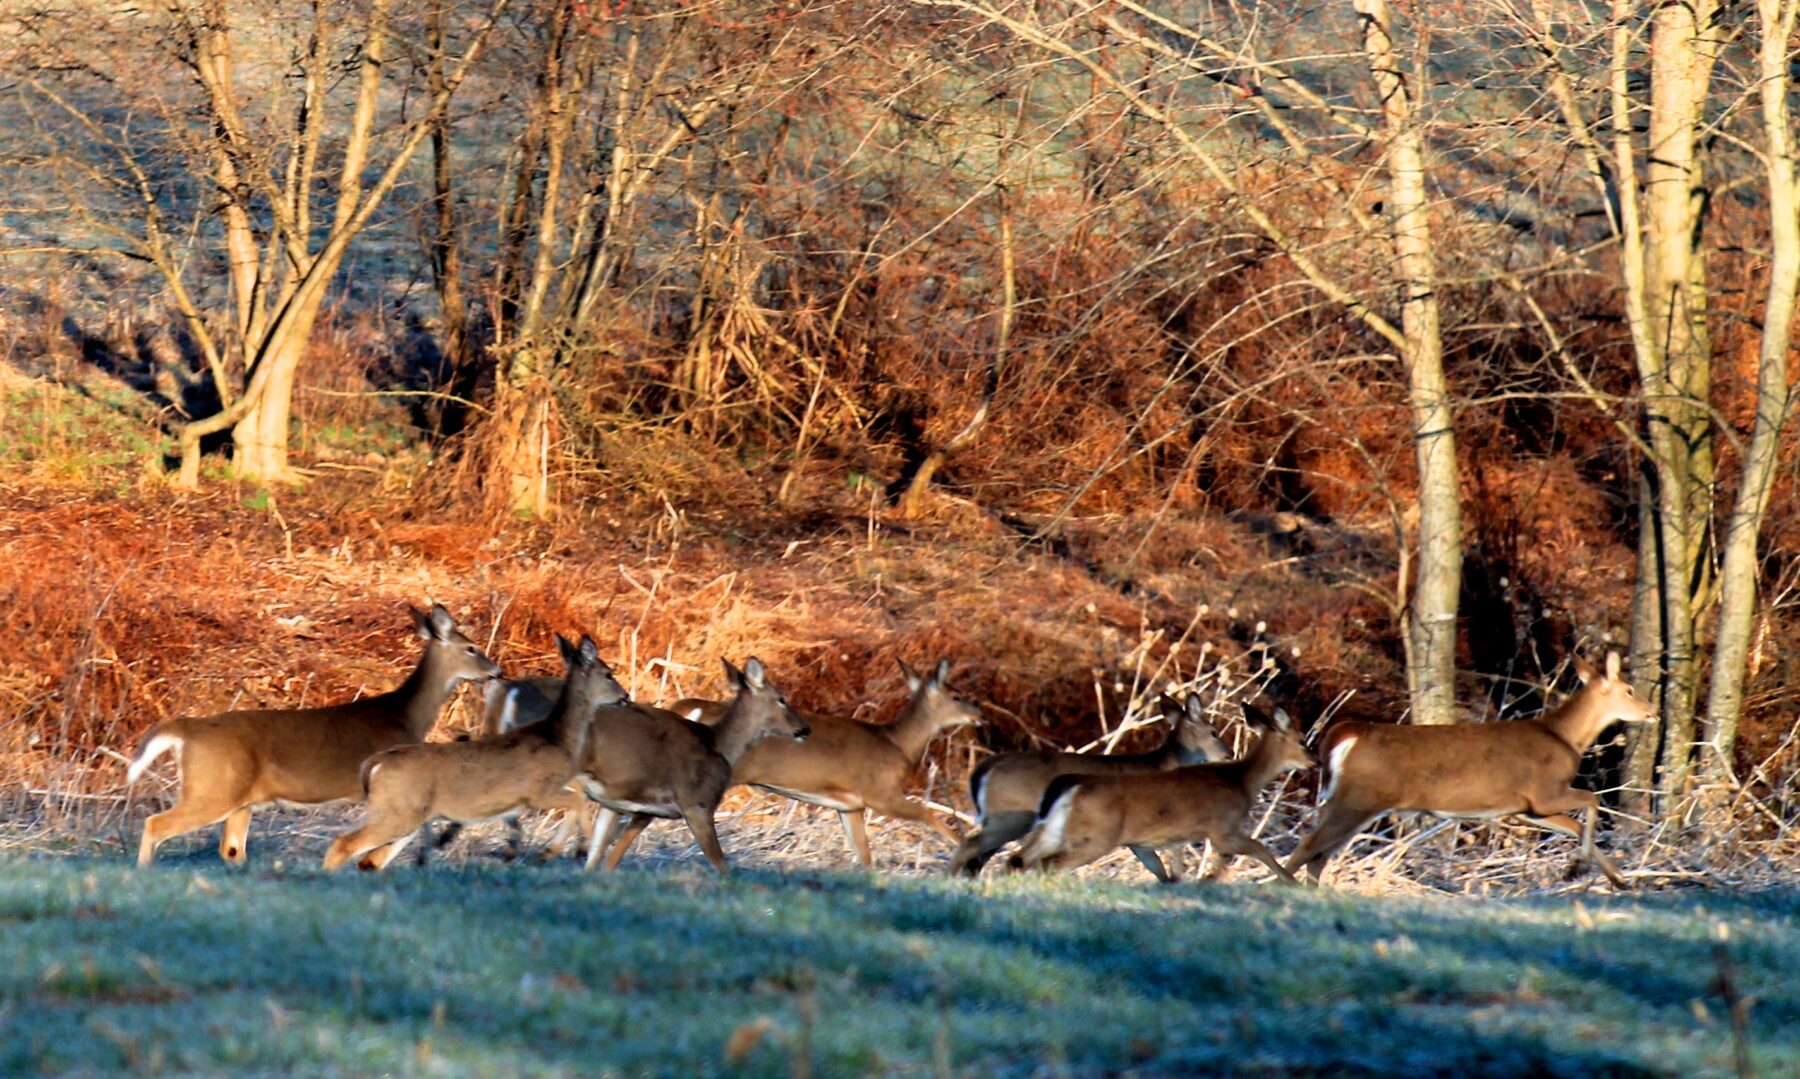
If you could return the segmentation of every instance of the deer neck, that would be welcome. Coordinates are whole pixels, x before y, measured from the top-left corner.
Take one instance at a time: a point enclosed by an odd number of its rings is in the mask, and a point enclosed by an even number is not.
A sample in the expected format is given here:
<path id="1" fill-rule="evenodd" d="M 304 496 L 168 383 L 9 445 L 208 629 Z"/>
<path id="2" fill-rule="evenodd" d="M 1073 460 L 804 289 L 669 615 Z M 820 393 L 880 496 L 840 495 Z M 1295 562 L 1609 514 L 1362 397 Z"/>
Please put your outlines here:
<path id="1" fill-rule="evenodd" d="M 565 750 L 573 760 L 579 761 L 583 759 L 593 716 L 597 708 L 592 701 L 571 695 L 565 688 L 549 715 L 543 722 L 543 736 L 546 741 Z"/>
<path id="2" fill-rule="evenodd" d="M 1180 742 L 1179 731 L 1171 735 L 1164 751 L 1173 762 L 1172 767 L 1184 767 L 1204 763 L 1208 760 L 1206 753 L 1201 749 L 1185 747 Z"/>
<path id="3" fill-rule="evenodd" d="M 1549 714 L 1535 720 L 1570 746 L 1578 755 L 1586 752 L 1598 738 L 1608 724 L 1608 718 L 1603 710 L 1590 702 L 1588 691 L 1584 688 L 1566 699 Z"/>
<path id="4" fill-rule="evenodd" d="M 428 644 L 422 657 L 406 680 L 387 695 L 395 706 L 400 721 L 414 741 L 423 740 L 436 722 L 444 706 L 456 689 L 457 682 L 444 673 L 437 649 Z"/>
<path id="5" fill-rule="evenodd" d="M 929 743 L 946 725 L 923 700 L 915 699 L 909 705 L 906 711 L 883 731 L 889 740 L 898 748 L 911 766 L 917 765 Z"/>
<path id="6" fill-rule="evenodd" d="M 1184 753 L 1179 737 L 1179 731 L 1172 728 L 1162 743 L 1156 749 L 1148 751 L 1140 756 L 1150 761 L 1158 768 L 1166 770 L 1204 762 L 1195 755 Z"/>
<path id="7" fill-rule="evenodd" d="M 754 743 L 764 735 L 764 729 L 751 718 L 741 698 L 734 701 L 720 721 L 711 728 L 713 749 L 734 767 Z"/>
<path id="8" fill-rule="evenodd" d="M 1238 762 L 1243 790 L 1248 795 L 1253 796 L 1289 768 L 1288 764 L 1281 759 L 1274 738 L 1264 733 L 1247 756 Z"/>

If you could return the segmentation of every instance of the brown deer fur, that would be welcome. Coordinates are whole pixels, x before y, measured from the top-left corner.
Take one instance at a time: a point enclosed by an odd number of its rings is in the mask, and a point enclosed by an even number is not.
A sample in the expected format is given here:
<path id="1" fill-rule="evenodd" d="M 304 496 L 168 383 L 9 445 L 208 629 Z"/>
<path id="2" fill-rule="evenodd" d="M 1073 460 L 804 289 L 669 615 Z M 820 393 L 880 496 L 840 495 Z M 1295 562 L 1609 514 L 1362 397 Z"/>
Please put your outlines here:
<path id="1" fill-rule="evenodd" d="M 1331 727 L 1320 747 L 1327 764 L 1317 823 L 1290 858 L 1289 869 L 1319 878 L 1329 858 L 1374 819 L 1392 811 L 1417 811 L 1448 817 L 1489 818 L 1517 815 L 1541 827 L 1581 839 L 1579 859 L 1592 859 L 1617 888 L 1629 886 L 1614 864 L 1594 847 L 1593 832 L 1598 799 L 1592 792 L 1572 786 L 1583 755 L 1614 722 L 1650 722 L 1657 716 L 1620 675 L 1620 656 L 1611 651 L 1600 674 L 1577 658 L 1575 662 L 1582 687 L 1549 714 L 1537 718 L 1490 723 L 1428 726 L 1343 721 Z M 1585 811 L 1579 826 L 1570 813 Z"/>
<path id="2" fill-rule="evenodd" d="M 1057 778 L 1067 775 L 1118 775 L 1160 771 L 1229 757 L 1229 752 L 1211 728 L 1199 697 L 1191 696 L 1185 704 L 1164 693 L 1158 705 L 1172 725 L 1161 746 L 1147 753 L 1112 754 L 1035 751 L 1004 754 L 985 760 L 971 775 L 971 799 L 977 812 L 978 828 L 964 840 L 949 862 L 950 873 L 978 874 L 989 859 L 1007 844 L 1023 838 L 1034 826 L 1045 791 Z M 1141 862 L 1162 881 L 1173 880 L 1160 857 L 1147 850 L 1133 850 Z"/>
<path id="3" fill-rule="evenodd" d="M 1315 762 L 1285 712 L 1278 709 L 1273 720 L 1245 704 L 1246 721 L 1263 733 L 1256 744 L 1242 760 L 1186 766 L 1167 771 L 1105 776 L 1065 776 L 1053 782 L 1045 794 L 1037 823 L 1015 861 L 1025 868 L 1074 868 L 1094 861 L 1122 845 L 1154 850 L 1210 841 L 1228 860 L 1244 854 L 1257 858 L 1288 884 L 1297 881 L 1245 827 L 1255 795 L 1282 773 L 1313 767 Z"/>
<path id="4" fill-rule="evenodd" d="M 732 768 L 754 744 L 768 736 L 784 735 L 797 740 L 807 738 L 810 728 L 789 706 L 782 691 L 767 681 L 763 663 L 752 657 L 741 671 L 726 661 L 726 677 L 737 693 L 729 708 L 715 725 L 708 727 L 662 709 L 629 703 L 600 710 L 592 727 L 578 780 L 583 792 L 602 806 L 589 848 L 587 865 L 591 870 L 607 849 L 606 868 L 612 870 L 653 818 L 683 818 L 710 862 L 721 874 L 729 871 L 714 825 L 714 813 L 731 780 Z"/>
<path id="5" fill-rule="evenodd" d="M 584 636 L 578 646 L 558 637 L 558 644 L 569 673 L 548 717 L 502 734 L 467 741 L 399 746 L 370 757 L 361 768 L 368 803 L 363 826 L 336 839 L 325 856 L 324 869 L 333 870 L 362 855 L 364 868 L 384 868 L 430 818 L 445 817 L 460 823 L 512 818 L 529 809 L 568 808 L 577 795 L 569 790 L 596 709 L 624 702 L 628 696 L 600 657 L 592 639 Z"/>
<path id="6" fill-rule="evenodd" d="M 866 812 L 870 809 L 887 816 L 924 822 L 954 843 L 961 838 L 923 805 L 908 796 L 905 789 L 931 740 L 942 732 L 981 723 L 979 710 L 947 689 L 948 661 L 940 661 L 931 675 L 924 678 L 902 661 L 900 666 L 912 696 L 899 718 L 887 725 L 807 714 L 812 733 L 804 743 L 783 739 L 765 739 L 752 747 L 733 768 L 732 783 L 753 785 L 807 804 L 836 810 L 853 853 L 866 868 L 873 862 L 866 830 Z M 728 707 L 723 703 L 690 698 L 677 702 L 671 710 L 700 722 L 716 722 Z"/>
<path id="7" fill-rule="evenodd" d="M 417 633 L 426 645 L 421 660 L 403 684 L 386 693 L 324 708 L 243 710 L 202 717 L 180 717 L 160 723 L 148 730 L 128 768 L 127 782 L 135 782 L 158 756 L 173 749 L 180 768 L 180 797 L 174 806 L 145 820 L 137 864 L 150 865 L 159 846 L 170 838 L 225 820 L 219 853 L 228 863 L 243 863 L 252 809 L 273 802 L 313 805 L 361 797 L 360 767 L 367 757 L 391 746 L 422 741 L 459 683 L 495 678 L 501 670 L 457 629 L 449 612 L 436 605 L 429 613 L 412 610 Z"/>

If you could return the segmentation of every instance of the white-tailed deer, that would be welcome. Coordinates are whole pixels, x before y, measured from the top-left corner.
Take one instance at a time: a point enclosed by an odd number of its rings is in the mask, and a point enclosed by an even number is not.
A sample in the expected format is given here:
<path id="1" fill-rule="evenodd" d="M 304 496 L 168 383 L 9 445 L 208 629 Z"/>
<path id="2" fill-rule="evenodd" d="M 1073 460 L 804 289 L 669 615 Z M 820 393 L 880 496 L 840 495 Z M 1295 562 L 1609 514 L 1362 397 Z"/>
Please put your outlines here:
<path id="1" fill-rule="evenodd" d="M 949 862 L 949 872 L 976 875 L 1000 848 L 1025 836 L 1035 826 L 1044 795 L 1054 780 L 1066 775 L 1116 775 L 1154 772 L 1229 758 L 1229 752 L 1211 728 L 1199 697 L 1191 695 L 1185 705 L 1166 693 L 1159 701 L 1162 714 L 1173 724 L 1161 746 L 1146 753 L 1110 754 L 1036 751 L 1002 754 L 985 760 L 970 776 L 971 799 L 977 813 L 977 830 L 965 838 Z M 1168 882 L 1174 879 L 1159 856 L 1150 850 L 1133 850 L 1139 859 L 1158 879 Z"/>
<path id="2" fill-rule="evenodd" d="M 1056 779 L 1046 791 L 1036 826 L 1025 841 L 1014 864 L 1026 868 L 1073 868 L 1090 863 L 1121 846 L 1150 850 L 1198 844 L 1207 840 L 1229 860 L 1240 855 L 1254 856 L 1286 883 L 1298 883 L 1265 846 L 1245 829 L 1254 798 L 1267 785 L 1285 772 L 1310 768 L 1316 763 L 1284 710 L 1277 709 L 1272 719 L 1245 703 L 1245 720 L 1260 732 L 1260 739 L 1244 758 L 1235 761 L 1194 765 L 1161 772 L 1099 776 L 1070 775 Z"/>
<path id="3" fill-rule="evenodd" d="M 549 716 L 562 690 L 564 680 L 561 676 L 541 675 L 509 679 L 497 678 L 488 682 L 483 692 L 483 715 L 480 732 L 484 736 L 500 735 L 541 721 Z M 593 805 L 572 784 L 567 794 L 535 808 L 562 813 L 563 819 L 550 843 L 549 852 L 583 851 L 591 833 Z M 452 820 L 435 839 L 420 847 L 419 862 L 423 866 L 428 850 L 441 849 L 454 842 L 464 829 L 464 823 Z M 516 857 L 523 846 L 523 826 L 519 815 L 505 817 L 509 831 L 508 857 Z"/>
<path id="4" fill-rule="evenodd" d="M 1620 655 L 1609 651 L 1601 674 L 1578 658 L 1574 664 L 1583 686 L 1549 714 L 1535 718 L 1491 723 L 1427 726 L 1342 721 L 1332 727 L 1321 742 L 1326 764 L 1318 821 L 1290 858 L 1289 870 L 1309 873 L 1316 883 L 1328 859 L 1374 819 L 1392 811 L 1418 811 L 1440 816 L 1485 819 L 1517 815 L 1540 827 L 1581 839 L 1579 859 L 1592 859 L 1616 887 L 1629 887 L 1615 865 L 1593 845 L 1597 795 L 1573 786 L 1582 756 L 1613 723 L 1652 722 L 1657 715 L 1620 676 Z M 1579 809 L 1586 812 L 1580 826 L 1569 814 Z"/>
<path id="5" fill-rule="evenodd" d="M 273 802 L 313 805 L 361 797 L 360 767 L 367 757 L 391 746 L 423 741 L 459 683 L 498 677 L 500 669 L 457 629 L 450 613 L 438 604 L 428 613 L 411 610 L 418 636 L 426 643 L 423 655 L 411 675 L 395 690 L 346 703 L 309 709 L 232 711 L 212 716 L 175 718 L 155 725 L 146 734 L 128 768 L 127 782 L 135 782 L 162 753 L 174 750 L 180 771 L 180 797 L 174 807 L 146 819 L 138 857 L 139 865 L 150 865 L 159 846 L 170 838 L 225 820 L 219 853 L 228 863 L 243 863 L 252 809 Z"/>
<path id="6" fill-rule="evenodd" d="M 463 823 L 515 817 L 526 809 L 579 808 L 578 795 L 568 789 L 584 751 L 589 730 L 598 708 L 624 703 L 628 698 L 588 636 L 576 646 L 558 636 L 557 641 L 568 672 L 548 717 L 502 734 L 465 741 L 398 746 L 371 756 L 361 768 L 367 806 L 363 826 L 334 840 L 324 859 L 324 869 L 333 870 L 358 857 L 365 868 L 382 868 L 398 854 L 426 822 L 439 816 Z"/>
<path id="7" fill-rule="evenodd" d="M 514 679 L 495 679 L 484 688 L 483 734 L 499 734 L 538 721 L 548 716 L 560 693 L 563 679 L 557 676 L 530 676 Z"/>
<path id="8" fill-rule="evenodd" d="M 717 807 L 731 780 L 732 768 L 756 742 L 775 735 L 803 741 L 810 733 L 809 725 L 791 710 L 782 691 L 767 681 L 763 663 L 752 657 L 742 671 L 725 661 L 726 680 L 737 693 L 723 716 L 710 728 L 665 710 L 633 704 L 601 709 L 592 725 L 578 780 L 583 792 L 603 807 L 593 831 L 586 865 L 591 870 L 606 851 L 605 869 L 613 870 L 645 827 L 655 818 L 683 818 L 710 862 L 722 874 L 729 871 L 713 822 Z"/>
<path id="9" fill-rule="evenodd" d="M 808 804 L 836 810 L 851 850 L 865 868 L 873 865 L 866 829 L 866 812 L 870 809 L 887 816 L 924 822 L 955 844 L 962 839 L 927 808 L 907 795 L 905 788 L 931 740 L 940 733 L 981 723 L 979 710 L 946 688 L 950 663 L 941 660 L 930 676 L 921 676 L 903 661 L 899 664 L 912 696 L 899 718 L 885 725 L 806 714 L 812 734 L 803 742 L 770 738 L 755 744 L 733 768 L 732 784 L 748 784 Z M 725 703 L 688 698 L 671 705 L 672 710 L 700 723 L 716 723 L 729 707 Z"/>

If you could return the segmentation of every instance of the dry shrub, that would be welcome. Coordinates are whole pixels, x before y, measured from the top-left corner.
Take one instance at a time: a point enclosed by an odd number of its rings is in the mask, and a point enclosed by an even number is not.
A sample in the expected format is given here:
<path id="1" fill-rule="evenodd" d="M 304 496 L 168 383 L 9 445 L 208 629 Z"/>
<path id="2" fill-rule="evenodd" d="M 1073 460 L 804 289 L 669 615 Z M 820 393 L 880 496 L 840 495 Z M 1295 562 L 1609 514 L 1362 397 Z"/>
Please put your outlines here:
<path id="1" fill-rule="evenodd" d="M 750 492 L 748 478 L 742 466 L 718 440 L 701 437 L 680 426 L 624 421 L 599 434 L 592 450 L 594 467 L 598 469 L 597 485 L 647 497 L 650 501 L 689 506 L 739 502 L 747 496 L 759 497 L 761 492 Z"/>

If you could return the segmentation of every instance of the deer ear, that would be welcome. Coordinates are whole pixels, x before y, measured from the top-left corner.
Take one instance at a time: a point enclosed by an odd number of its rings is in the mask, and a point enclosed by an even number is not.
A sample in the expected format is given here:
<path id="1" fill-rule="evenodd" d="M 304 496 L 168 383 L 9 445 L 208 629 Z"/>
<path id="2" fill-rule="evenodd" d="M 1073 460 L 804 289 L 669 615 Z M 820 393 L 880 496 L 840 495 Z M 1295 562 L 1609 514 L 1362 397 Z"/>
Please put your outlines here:
<path id="1" fill-rule="evenodd" d="M 746 684 L 753 690 L 760 690 L 766 686 L 766 671 L 761 661 L 754 656 L 747 660 L 743 672 L 743 676 Z"/>
<path id="2" fill-rule="evenodd" d="M 585 666 L 605 667 L 600 658 L 597 645 L 588 634 L 584 634 L 579 645 L 579 655 Z"/>
<path id="3" fill-rule="evenodd" d="M 576 646 L 560 634 L 555 635 L 559 654 L 567 668 L 572 670 L 579 664 L 579 653 Z"/>
<path id="4" fill-rule="evenodd" d="M 1197 724 L 1206 722 L 1206 712 L 1204 703 L 1198 693 L 1192 693 L 1185 702 L 1184 712 L 1189 721 Z"/>
<path id="5" fill-rule="evenodd" d="M 721 661 L 728 687 L 734 691 L 741 691 L 745 682 L 745 674 L 728 660 L 722 657 Z"/>
<path id="6" fill-rule="evenodd" d="M 923 684 L 923 677 L 903 659 L 896 659 L 909 692 L 917 693 Z"/>
<path id="7" fill-rule="evenodd" d="M 933 682 L 940 688 L 944 687 L 947 683 L 950 671 L 950 663 L 947 658 L 938 660 L 933 676 Z"/>
<path id="8" fill-rule="evenodd" d="M 433 639 L 431 616 L 426 612 L 409 605 L 408 609 L 413 621 L 416 635 L 423 640 L 429 640 Z"/>
<path id="9" fill-rule="evenodd" d="M 1179 724 L 1185 712 L 1182 703 L 1171 693 L 1164 691 L 1158 697 L 1158 707 L 1163 717 L 1173 724 Z"/>
<path id="10" fill-rule="evenodd" d="M 1585 660 L 1578 656 L 1573 659 L 1573 669 L 1580 682 L 1584 685 L 1588 684 L 1593 678 L 1596 672 Z"/>
<path id="11" fill-rule="evenodd" d="M 440 604 L 434 604 L 429 615 L 429 620 L 432 634 L 440 640 L 446 640 L 457 630 L 454 618 L 446 608 Z"/>
<path id="12" fill-rule="evenodd" d="M 1618 651 L 1608 651 L 1606 658 L 1605 672 L 1608 681 L 1620 681 L 1622 670 L 1622 659 Z"/>
<path id="13" fill-rule="evenodd" d="M 1277 707 L 1274 712 L 1274 723 L 1276 728 L 1285 733 L 1291 733 L 1295 727 L 1291 716 L 1285 709 Z"/>
<path id="14" fill-rule="evenodd" d="M 1260 729 L 1268 729 L 1274 726 L 1274 722 L 1269 715 L 1250 703 L 1246 701 L 1239 704 L 1241 708 L 1245 722 L 1251 726 Z"/>

